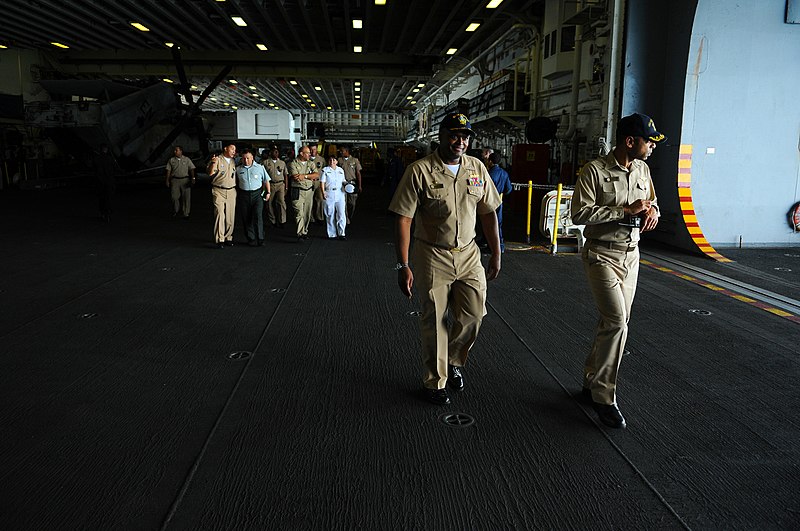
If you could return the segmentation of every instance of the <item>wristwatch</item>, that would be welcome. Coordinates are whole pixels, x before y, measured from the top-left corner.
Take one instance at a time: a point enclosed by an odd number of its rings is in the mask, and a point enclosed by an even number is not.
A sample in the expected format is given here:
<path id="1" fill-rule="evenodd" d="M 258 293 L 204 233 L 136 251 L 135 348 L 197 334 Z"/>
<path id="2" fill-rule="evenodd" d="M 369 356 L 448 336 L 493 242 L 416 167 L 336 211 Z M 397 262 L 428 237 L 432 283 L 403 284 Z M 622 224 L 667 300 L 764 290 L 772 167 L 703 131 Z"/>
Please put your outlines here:
<path id="1" fill-rule="evenodd" d="M 408 268 L 410 264 L 406 263 L 402 263 L 398 262 L 395 267 L 395 271 L 396 269 L 398 271 L 404 268 Z"/>

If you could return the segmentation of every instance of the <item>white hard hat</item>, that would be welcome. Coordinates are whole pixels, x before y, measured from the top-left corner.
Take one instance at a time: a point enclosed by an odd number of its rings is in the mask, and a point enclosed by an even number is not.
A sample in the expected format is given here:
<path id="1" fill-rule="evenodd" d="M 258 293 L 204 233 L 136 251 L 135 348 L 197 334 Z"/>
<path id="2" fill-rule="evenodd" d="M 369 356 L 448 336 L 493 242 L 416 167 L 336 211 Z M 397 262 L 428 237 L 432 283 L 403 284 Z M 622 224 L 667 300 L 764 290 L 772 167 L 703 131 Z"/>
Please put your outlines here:
<path id="1" fill-rule="evenodd" d="M 346 193 L 350 193 L 351 194 L 355 192 L 355 188 L 353 184 L 351 183 L 347 183 L 344 188 Z"/>

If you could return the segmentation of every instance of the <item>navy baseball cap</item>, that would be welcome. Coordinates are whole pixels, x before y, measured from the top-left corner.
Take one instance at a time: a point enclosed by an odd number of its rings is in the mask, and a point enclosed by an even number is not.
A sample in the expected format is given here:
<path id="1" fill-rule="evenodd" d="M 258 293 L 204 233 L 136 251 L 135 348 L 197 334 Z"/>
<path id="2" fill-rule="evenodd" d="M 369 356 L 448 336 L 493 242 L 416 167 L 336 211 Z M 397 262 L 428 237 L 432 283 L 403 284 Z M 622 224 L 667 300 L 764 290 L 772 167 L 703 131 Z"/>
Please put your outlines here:
<path id="1" fill-rule="evenodd" d="M 468 119 L 464 114 L 458 113 L 452 113 L 445 117 L 440 124 L 440 131 L 457 132 L 466 133 L 471 136 L 475 134 Z"/>
<path id="2" fill-rule="evenodd" d="M 668 138 L 657 130 L 651 117 L 639 113 L 635 113 L 621 119 L 618 124 L 617 131 L 620 135 L 627 136 L 641 137 L 657 143 L 663 142 Z"/>

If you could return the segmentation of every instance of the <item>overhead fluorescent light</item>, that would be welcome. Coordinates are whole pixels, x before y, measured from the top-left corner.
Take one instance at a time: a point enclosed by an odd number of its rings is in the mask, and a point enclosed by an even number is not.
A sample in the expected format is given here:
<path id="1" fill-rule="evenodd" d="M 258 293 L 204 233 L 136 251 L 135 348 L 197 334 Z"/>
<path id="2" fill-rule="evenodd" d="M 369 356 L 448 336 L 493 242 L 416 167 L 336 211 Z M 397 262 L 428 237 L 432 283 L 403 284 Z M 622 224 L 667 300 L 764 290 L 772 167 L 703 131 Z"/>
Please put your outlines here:
<path id="1" fill-rule="evenodd" d="M 314 86 L 314 89 L 318 91 L 321 91 L 322 89 L 322 87 L 320 86 Z"/>
<path id="2" fill-rule="evenodd" d="M 502 2 L 504 0 L 491 0 L 486 6 L 486 8 L 491 9 L 497 8 Z"/>
<path id="3" fill-rule="evenodd" d="M 298 84 L 296 80 L 290 80 L 290 84 L 292 85 L 296 85 Z"/>
<path id="4" fill-rule="evenodd" d="M 131 22 L 130 24 L 135 28 L 141 31 L 146 32 L 150 32 L 149 28 L 138 22 Z"/>
<path id="5" fill-rule="evenodd" d="M 167 78 L 163 78 L 163 82 L 164 81 L 168 83 L 174 83 L 171 79 Z"/>
<path id="6" fill-rule="evenodd" d="M 226 106 L 230 106 L 230 103 L 226 102 L 223 102 L 223 105 Z"/>
<path id="7" fill-rule="evenodd" d="M 262 102 L 265 102 L 268 101 L 264 98 L 260 98 L 261 103 Z"/>
<path id="8" fill-rule="evenodd" d="M 241 27 L 245 27 L 248 25 L 247 24 L 242 17 L 236 16 L 232 16 L 231 18 L 236 25 Z"/>
<path id="9" fill-rule="evenodd" d="M 66 45 L 58 42 L 51 42 L 52 45 L 60 48 L 67 49 L 70 47 Z"/>
<path id="10" fill-rule="evenodd" d="M 0 49 L 7 49 L 8 47 L 4 45 L 0 45 Z"/>
<path id="11" fill-rule="evenodd" d="M 407 96 L 406 98 L 407 100 L 411 100 L 413 99 L 412 96 Z"/>
<path id="12" fill-rule="evenodd" d="M 257 87 L 253 85 L 249 85 L 249 89 L 253 90 L 257 90 Z"/>
<path id="13" fill-rule="evenodd" d="M 354 91 L 358 92 L 359 91 L 361 90 L 361 87 L 356 86 L 355 88 L 354 86 Z"/>
<path id="14" fill-rule="evenodd" d="M 413 91 L 412 92 L 416 93 L 420 91 L 420 89 L 419 88 L 415 88 L 411 90 Z"/>
<path id="15" fill-rule="evenodd" d="M 454 55 L 457 51 L 457 49 L 455 48 L 451 48 L 447 50 L 446 54 L 449 55 Z"/>
<path id="16" fill-rule="evenodd" d="M 352 22 L 353 28 L 356 29 L 362 29 L 363 27 L 363 21 L 360 19 L 353 19 Z"/>
<path id="17" fill-rule="evenodd" d="M 412 104 L 416 104 L 418 102 L 414 100 L 413 100 L 409 102 Z"/>
<path id="18" fill-rule="evenodd" d="M 215 97 L 210 97 L 209 99 L 212 101 L 217 101 L 217 98 Z"/>
<path id="19" fill-rule="evenodd" d="M 353 49 L 354 53 L 361 53 L 362 51 L 362 46 L 354 46 Z"/>
<path id="20" fill-rule="evenodd" d="M 419 83 L 417 86 L 417 87 L 422 88 L 426 85 L 423 83 Z"/>
<path id="21" fill-rule="evenodd" d="M 332 107 L 331 106 L 327 106 L 326 109 L 328 110 L 332 110 Z"/>
<path id="22" fill-rule="evenodd" d="M 301 97 L 304 98 L 308 98 L 308 95 L 306 94 L 301 94 Z"/>
<path id="23" fill-rule="evenodd" d="M 230 108 L 234 109 L 238 109 L 238 107 L 237 106 L 233 106 Z"/>
<path id="24" fill-rule="evenodd" d="M 360 110 L 360 106 L 359 105 L 355 105 L 355 110 Z"/>
<path id="25" fill-rule="evenodd" d="M 168 47 L 172 48 L 174 45 L 174 43 L 170 42 L 165 42 L 165 45 Z"/>
<path id="26" fill-rule="evenodd" d="M 386 0 L 375 0 L 375 5 L 384 5 L 386 4 Z"/>
<path id="27" fill-rule="evenodd" d="M 198 90 L 198 87 L 195 85 L 191 85 L 190 88 L 190 90 Z"/>
<path id="28" fill-rule="evenodd" d="M 466 29 L 467 32 L 473 32 L 482 24 L 478 22 L 471 22 Z"/>
<path id="29" fill-rule="evenodd" d="M 361 82 L 359 81 L 355 81 L 354 84 L 356 86 L 360 86 L 361 84 Z"/>
<path id="30" fill-rule="evenodd" d="M 257 43 L 259 44 L 256 44 L 257 48 L 262 51 L 267 51 L 268 49 L 269 48 L 265 45 L 261 43 Z"/>
<path id="31" fill-rule="evenodd" d="M 311 104 L 310 106 L 313 108 L 316 107 L 316 104 L 312 103 Z"/>
<path id="32" fill-rule="evenodd" d="M 234 79 L 228 79 L 229 83 L 234 84 L 238 84 L 238 81 Z"/>
<path id="33" fill-rule="evenodd" d="M 251 95 L 254 97 L 259 97 L 259 94 L 257 93 L 252 93 Z"/>

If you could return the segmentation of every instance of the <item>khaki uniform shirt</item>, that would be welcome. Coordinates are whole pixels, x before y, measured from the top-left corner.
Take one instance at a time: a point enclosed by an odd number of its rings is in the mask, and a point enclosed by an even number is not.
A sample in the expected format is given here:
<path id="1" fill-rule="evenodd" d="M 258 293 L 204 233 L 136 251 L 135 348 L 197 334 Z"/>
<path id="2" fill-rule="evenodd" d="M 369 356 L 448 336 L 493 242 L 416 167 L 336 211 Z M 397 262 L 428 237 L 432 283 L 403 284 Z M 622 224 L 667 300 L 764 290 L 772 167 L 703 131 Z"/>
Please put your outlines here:
<path id="1" fill-rule="evenodd" d="M 303 161 L 297 158 L 291 162 L 289 167 L 290 183 L 291 187 L 295 188 L 299 188 L 302 190 L 308 190 L 313 188 L 313 180 L 304 179 L 298 182 L 291 179 L 291 176 L 296 175 L 303 175 L 315 173 L 315 167 L 311 161 Z"/>
<path id="2" fill-rule="evenodd" d="M 265 159 L 262 164 L 267 171 L 270 178 L 273 183 L 278 182 L 283 183 L 287 176 L 287 168 L 285 163 L 281 160 L 274 161 L 271 158 Z"/>
<path id="3" fill-rule="evenodd" d="M 648 164 L 640 160 L 633 160 L 629 170 L 619 164 L 612 151 L 606 156 L 587 163 L 582 169 L 572 197 L 571 208 L 572 223 L 585 226 L 584 233 L 585 238 L 616 242 L 638 242 L 640 238 L 640 229 L 618 225 L 624 217 L 623 207 L 641 199 L 657 202 Z"/>
<path id="4" fill-rule="evenodd" d="M 190 158 L 182 155 L 180 158 L 173 156 L 168 161 L 166 165 L 166 169 L 170 177 L 180 178 L 189 177 L 189 170 L 195 169 L 195 166 Z"/>
<path id="5" fill-rule="evenodd" d="M 357 180 L 356 171 L 361 171 L 362 167 L 359 160 L 351 155 L 346 159 L 343 157 L 338 158 L 338 166 L 342 168 L 345 174 L 345 178 L 348 182 L 351 181 Z"/>
<path id="6" fill-rule="evenodd" d="M 493 213 L 501 205 L 501 199 L 484 165 L 479 159 L 464 155 L 457 175 L 453 175 L 436 152 L 408 165 L 388 209 L 399 215 L 415 219 L 414 237 L 431 245 L 444 248 L 461 248 L 473 241 L 476 235 L 475 228 L 478 215 Z"/>
<path id="7" fill-rule="evenodd" d="M 311 158 L 310 160 L 314 165 L 315 171 L 317 172 L 321 172 L 324 167 L 326 166 L 325 159 L 325 158 L 320 155 Z"/>
<path id="8" fill-rule="evenodd" d="M 235 177 L 235 160 L 231 159 L 229 163 L 223 155 L 218 155 L 216 161 L 209 164 L 208 172 L 211 178 L 211 184 L 214 186 L 229 189 L 234 188 L 236 184 Z"/>

